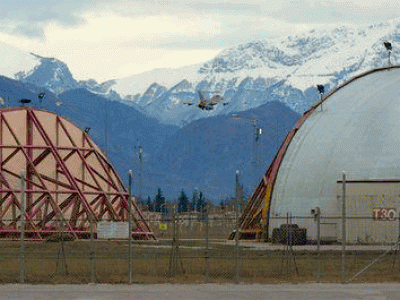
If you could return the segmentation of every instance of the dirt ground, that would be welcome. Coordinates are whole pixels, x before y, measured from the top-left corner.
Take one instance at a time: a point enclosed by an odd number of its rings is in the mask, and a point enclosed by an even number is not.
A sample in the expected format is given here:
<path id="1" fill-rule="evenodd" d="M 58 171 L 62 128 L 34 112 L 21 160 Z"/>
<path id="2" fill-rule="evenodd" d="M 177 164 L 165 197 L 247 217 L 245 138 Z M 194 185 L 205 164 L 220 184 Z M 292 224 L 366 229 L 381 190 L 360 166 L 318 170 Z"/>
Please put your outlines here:
<path id="1" fill-rule="evenodd" d="M 344 262 L 345 269 L 344 278 L 342 271 L 342 258 L 340 250 L 334 244 L 330 249 L 327 244 L 318 255 L 315 246 L 309 245 L 290 248 L 284 245 L 256 244 L 242 242 L 237 253 L 234 243 L 221 240 L 211 240 L 207 252 L 204 240 L 181 240 L 173 247 L 172 240 L 161 240 L 154 242 L 135 241 L 132 247 L 132 282 L 149 284 L 164 283 L 232 283 L 238 282 L 264 284 L 318 282 L 340 283 L 344 280 L 354 282 L 400 282 L 400 252 L 389 246 L 382 246 L 374 248 L 348 248 Z M 26 253 L 22 254 L 19 242 L 0 242 L 0 283 L 21 283 L 21 272 L 25 283 L 34 284 L 81 284 L 93 282 L 97 283 L 124 284 L 129 283 L 129 260 L 128 243 L 124 241 L 74 241 L 62 243 L 30 242 L 25 245 Z"/>

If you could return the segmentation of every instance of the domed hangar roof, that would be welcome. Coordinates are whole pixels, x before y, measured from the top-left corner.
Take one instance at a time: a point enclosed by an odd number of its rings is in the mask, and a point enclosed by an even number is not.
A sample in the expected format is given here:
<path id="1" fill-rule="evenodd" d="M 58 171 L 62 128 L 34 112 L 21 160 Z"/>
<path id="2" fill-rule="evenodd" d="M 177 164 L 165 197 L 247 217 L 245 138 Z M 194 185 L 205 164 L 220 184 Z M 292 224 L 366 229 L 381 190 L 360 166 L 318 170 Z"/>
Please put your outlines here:
<path id="1" fill-rule="evenodd" d="M 342 170 L 346 172 L 349 180 L 365 180 L 400 179 L 400 69 L 395 69 L 378 71 L 354 80 L 325 99 L 322 105 L 315 109 L 295 134 L 280 165 L 272 195 L 270 211 L 271 215 L 280 215 L 289 212 L 298 215 L 309 216 L 311 207 L 319 206 L 324 207 L 326 213 L 331 214 L 337 213 L 336 197 L 337 193 L 337 181 L 341 179 Z"/>
<path id="2" fill-rule="evenodd" d="M 67 232 L 76 238 L 84 238 L 90 236 L 89 220 L 93 220 L 97 224 L 101 221 L 123 222 L 128 220 L 128 192 L 115 170 L 104 154 L 88 135 L 88 129 L 82 130 L 66 119 L 52 112 L 25 107 L 0 108 L 0 238 L 16 239 L 20 233 L 20 222 L 25 219 L 26 238 L 40 240 L 47 236 L 62 231 Z M 133 204 L 133 234 L 140 238 L 155 237 L 135 204 Z"/>
<path id="3" fill-rule="evenodd" d="M 267 172 L 249 200 L 241 219 L 241 230 L 259 236 L 277 227 L 281 224 L 287 223 L 287 215 L 293 216 L 293 223 L 298 223 L 306 227 L 311 236 L 315 236 L 315 224 L 310 211 L 316 207 L 321 208 L 321 217 L 338 217 L 337 221 L 332 221 L 333 235 L 339 237 L 341 206 L 341 187 L 342 171 L 346 173 L 349 195 L 347 207 L 350 216 L 372 220 L 374 211 L 380 207 L 394 209 L 397 214 L 400 210 L 400 69 L 396 67 L 370 71 L 350 80 L 323 97 L 312 109 L 305 113 L 288 135 Z M 367 232 L 355 234 L 352 239 L 366 241 Z"/>

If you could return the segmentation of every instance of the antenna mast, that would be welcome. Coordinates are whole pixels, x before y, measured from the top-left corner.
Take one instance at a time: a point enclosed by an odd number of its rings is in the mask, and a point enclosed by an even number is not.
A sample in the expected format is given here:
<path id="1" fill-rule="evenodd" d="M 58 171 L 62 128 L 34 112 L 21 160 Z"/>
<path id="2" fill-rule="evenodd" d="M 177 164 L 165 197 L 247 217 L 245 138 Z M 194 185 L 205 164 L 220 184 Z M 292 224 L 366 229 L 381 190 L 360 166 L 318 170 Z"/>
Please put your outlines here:
<path id="1" fill-rule="evenodd" d="M 257 184 L 258 176 L 258 170 L 260 166 L 260 155 L 261 157 L 260 150 L 261 138 L 262 130 L 261 126 L 259 124 L 259 120 L 255 119 L 253 119 L 253 124 L 254 130 L 252 136 L 252 146 L 251 157 L 252 173 L 251 184 L 252 186 Z"/>
<path id="2" fill-rule="evenodd" d="M 138 202 L 141 206 L 142 202 L 142 197 L 141 199 L 142 193 L 142 148 L 139 144 L 138 157 L 139 161 L 138 178 L 139 179 L 138 182 L 139 187 L 138 190 Z"/>

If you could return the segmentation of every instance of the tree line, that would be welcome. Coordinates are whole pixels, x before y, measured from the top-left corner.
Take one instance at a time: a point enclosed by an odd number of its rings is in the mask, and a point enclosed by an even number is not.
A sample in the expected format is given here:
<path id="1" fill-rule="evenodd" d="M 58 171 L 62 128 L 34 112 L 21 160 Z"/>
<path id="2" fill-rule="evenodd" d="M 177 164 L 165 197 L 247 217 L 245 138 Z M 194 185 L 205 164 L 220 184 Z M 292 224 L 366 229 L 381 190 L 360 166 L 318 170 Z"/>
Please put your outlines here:
<path id="1" fill-rule="evenodd" d="M 196 190 L 193 192 L 192 197 L 188 197 L 183 188 L 177 199 L 177 213 L 194 212 L 204 212 L 209 201 L 204 197 L 203 193 Z M 145 203 L 139 203 L 139 205 L 145 205 L 148 211 L 155 212 L 168 213 L 169 207 L 173 204 L 171 201 L 167 201 L 165 197 L 163 196 L 161 188 L 158 188 L 156 196 L 152 199 L 149 195 Z"/>

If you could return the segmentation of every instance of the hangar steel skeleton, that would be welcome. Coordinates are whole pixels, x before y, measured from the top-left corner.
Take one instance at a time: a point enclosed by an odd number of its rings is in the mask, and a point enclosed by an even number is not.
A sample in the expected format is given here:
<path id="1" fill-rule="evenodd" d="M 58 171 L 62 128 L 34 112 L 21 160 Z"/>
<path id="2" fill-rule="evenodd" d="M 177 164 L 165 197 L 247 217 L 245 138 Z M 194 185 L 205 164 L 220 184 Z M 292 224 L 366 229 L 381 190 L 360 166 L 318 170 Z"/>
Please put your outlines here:
<path id="1" fill-rule="evenodd" d="M 336 88 L 323 95 L 320 100 L 307 111 L 303 115 L 297 122 L 291 131 L 289 132 L 265 174 L 260 182 L 250 197 L 246 206 L 239 220 L 239 229 L 240 237 L 260 240 L 264 240 L 268 239 L 270 209 L 272 194 L 274 190 L 275 184 L 279 169 L 291 142 L 299 129 L 310 116 L 320 105 L 322 110 L 322 103 L 328 99 L 333 94 L 340 89 L 357 79 L 373 73 L 386 70 L 390 70 L 392 68 L 400 68 L 400 66 L 389 66 L 389 68 L 382 68 L 371 70 L 351 78 Z M 234 233 L 230 236 L 233 237 Z"/>
<path id="2" fill-rule="evenodd" d="M 21 170 L 25 172 L 26 192 L 26 238 L 36 240 L 42 240 L 47 236 L 62 231 L 70 233 L 74 238 L 84 238 L 90 236 L 90 218 L 96 223 L 102 221 L 124 222 L 128 220 L 128 200 L 129 194 L 123 185 L 122 181 L 105 155 L 95 143 L 91 140 L 86 131 L 79 128 L 66 119 L 52 112 L 25 107 L 0 109 L 0 238 L 17 239 L 20 233 L 18 224 L 21 220 L 23 208 L 20 197 Z M 134 202 L 132 204 L 133 230 L 132 235 L 140 239 L 156 238 Z"/>

